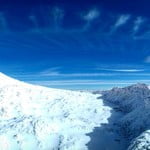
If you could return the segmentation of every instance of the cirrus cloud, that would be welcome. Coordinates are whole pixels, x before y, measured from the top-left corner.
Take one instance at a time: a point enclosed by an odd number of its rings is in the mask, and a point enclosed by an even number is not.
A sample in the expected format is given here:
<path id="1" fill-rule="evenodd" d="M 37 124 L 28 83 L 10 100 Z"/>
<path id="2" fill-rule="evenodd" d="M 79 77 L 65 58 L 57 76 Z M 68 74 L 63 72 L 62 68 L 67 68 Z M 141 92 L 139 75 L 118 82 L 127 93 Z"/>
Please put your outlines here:
<path id="1" fill-rule="evenodd" d="M 135 34 L 139 29 L 141 25 L 145 20 L 145 19 L 141 17 L 137 17 L 135 21 L 134 22 L 134 27 L 133 28 Z"/>
<path id="2" fill-rule="evenodd" d="M 87 21 L 91 21 L 99 17 L 100 13 L 97 9 L 93 9 L 91 10 L 86 14 L 83 16 L 83 19 Z"/>
<path id="3" fill-rule="evenodd" d="M 127 21 L 130 19 L 130 15 L 123 15 L 119 16 L 119 17 L 116 22 L 114 26 L 113 25 L 113 30 L 114 30 L 123 25 L 127 23 Z"/>

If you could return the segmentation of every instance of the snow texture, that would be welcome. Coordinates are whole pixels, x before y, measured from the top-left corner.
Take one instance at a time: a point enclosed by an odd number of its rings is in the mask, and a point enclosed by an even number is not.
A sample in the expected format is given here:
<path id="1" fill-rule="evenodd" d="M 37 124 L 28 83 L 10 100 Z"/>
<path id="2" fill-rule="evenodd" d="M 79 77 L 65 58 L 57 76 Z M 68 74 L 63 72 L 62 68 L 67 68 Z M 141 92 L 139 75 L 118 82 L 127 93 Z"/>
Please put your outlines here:
<path id="1" fill-rule="evenodd" d="M 85 92 L 79 92 L 63 90 L 54 89 L 31 85 L 8 77 L 1 73 L 0 76 L 0 150 L 86 150 L 87 148 L 86 144 L 90 141 L 90 137 L 85 134 L 92 132 L 94 128 L 108 123 L 108 119 L 111 115 L 111 108 L 107 106 L 104 106 L 102 99 L 97 99 L 97 95 L 91 93 Z"/>

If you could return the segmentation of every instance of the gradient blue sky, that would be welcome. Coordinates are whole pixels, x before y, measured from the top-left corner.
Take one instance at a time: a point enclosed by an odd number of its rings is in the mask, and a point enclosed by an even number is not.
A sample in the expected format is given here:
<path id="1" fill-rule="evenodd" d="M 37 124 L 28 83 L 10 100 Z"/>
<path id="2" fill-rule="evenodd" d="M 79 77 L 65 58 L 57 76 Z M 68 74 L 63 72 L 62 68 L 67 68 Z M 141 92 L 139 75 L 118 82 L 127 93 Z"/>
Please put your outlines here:
<path id="1" fill-rule="evenodd" d="M 128 0 L 121 0 L 77 1 L 67 0 L 69 1 L 31 0 L 23 0 L 10 2 L 5 0 L 6 1 L 0 1 L 0 71 L 15 78 L 32 83 L 56 88 L 79 89 L 104 89 L 116 86 L 124 86 L 139 82 L 150 83 L 150 8 L 149 10 L 150 0 L 138 0 L 134 1 Z"/>

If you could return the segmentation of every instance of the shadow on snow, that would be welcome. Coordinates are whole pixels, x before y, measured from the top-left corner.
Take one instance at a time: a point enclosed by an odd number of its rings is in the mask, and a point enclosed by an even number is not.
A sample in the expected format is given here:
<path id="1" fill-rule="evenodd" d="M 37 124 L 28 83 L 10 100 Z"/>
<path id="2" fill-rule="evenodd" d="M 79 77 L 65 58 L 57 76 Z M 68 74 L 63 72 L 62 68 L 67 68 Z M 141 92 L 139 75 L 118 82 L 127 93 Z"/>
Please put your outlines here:
<path id="1" fill-rule="evenodd" d="M 89 150 L 126 150 L 128 145 L 126 140 L 122 137 L 119 134 L 119 129 L 118 122 L 119 118 L 121 118 L 124 114 L 118 110 L 116 106 L 108 102 L 101 96 L 96 99 L 103 99 L 103 101 L 104 105 L 112 108 L 111 112 L 111 116 L 108 120 L 108 124 L 101 124 L 101 126 L 100 127 L 96 127 L 92 133 L 87 134 L 91 139 L 87 146 Z"/>

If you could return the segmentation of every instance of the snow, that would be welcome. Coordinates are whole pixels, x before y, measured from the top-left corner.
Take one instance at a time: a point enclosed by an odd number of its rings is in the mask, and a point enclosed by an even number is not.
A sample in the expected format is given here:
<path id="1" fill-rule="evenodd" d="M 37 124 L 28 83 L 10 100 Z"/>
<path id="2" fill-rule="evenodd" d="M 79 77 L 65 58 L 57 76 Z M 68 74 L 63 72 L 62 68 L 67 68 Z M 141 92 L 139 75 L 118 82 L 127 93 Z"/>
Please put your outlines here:
<path id="1" fill-rule="evenodd" d="M 108 124 L 108 120 L 111 115 L 111 109 L 109 106 L 105 106 L 102 99 L 96 99 L 100 95 L 95 95 L 91 93 L 85 92 L 81 92 L 62 90 L 47 88 L 39 86 L 30 85 L 11 78 L 1 73 L 0 74 L 0 150 L 53 150 L 80 150 L 86 150 L 87 148 L 86 144 L 90 141 L 90 137 L 87 134 L 93 131 L 94 127 L 99 127 L 103 124 Z"/>
<path id="2" fill-rule="evenodd" d="M 135 139 L 133 141 L 129 147 L 128 150 L 149 150 L 150 148 L 150 130 L 148 130 L 146 131 L 139 136 Z"/>
<path id="3" fill-rule="evenodd" d="M 123 113 L 116 110 L 115 109 L 115 105 L 112 104 L 105 101 L 105 105 L 106 105 L 112 108 L 111 113 L 111 117 L 107 120 L 109 120 L 109 123 L 107 124 L 102 124 L 101 127 L 99 127 L 95 128 L 93 132 L 89 134 L 91 138 L 91 140 L 88 144 L 88 146 L 89 150 L 100 150 L 101 147 L 101 150 L 110 150 L 108 149 L 115 150 L 126 150 L 127 146 L 127 144 L 126 139 L 125 139 L 118 134 L 118 125 L 117 125 L 119 118 L 123 117 L 124 114 Z"/>
<path id="4" fill-rule="evenodd" d="M 123 117 L 119 119 L 120 133 L 123 136 L 130 142 L 132 141 L 131 146 L 130 144 L 129 150 L 139 150 L 150 149 L 150 144 L 149 140 L 147 140 L 150 136 L 146 136 L 150 134 L 146 131 L 150 129 L 150 122 L 149 118 L 150 114 L 150 91 L 149 86 L 148 86 L 144 84 L 137 84 L 128 87 L 122 88 L 114 88 L 111 90 L 102 92 L 103 94 L 103 99 L 104 99 L 116 105 L 118 110 L 124 113 Z"/>
<path id="5" fill-rule="evenodd" d="M 49 88 L 28 84 L 9 77 L 0 72 L 0 150 L 74 150 L 93 150 L 106 149 L 117 150 L 115 149 L 124 150 L 130 142 L 129 150 L 139 150 L 150 149 L 150 122 L 149 118 L 150 114 L 150 87 L 144 84 L 138 84 L 122 88 L 114 88 L 111 90 L 101 92 L 97 91 L 93 93 L 87 92 L 63 90 Z"/>
<path id="6" fill-rule="evenodd" d="M 103 92 L 103 98 L 109 101 L 110 102 L 117 104 L 123 112 L 128 113 L 142 105 L 145 105 L 145 99 L 149 97 L 150 95 L 150 91 L 147 85 L 143 84 L 134 84 L 136 85 L 132 85 L 124 88 L 114 88 L 111 90 Z"/>

